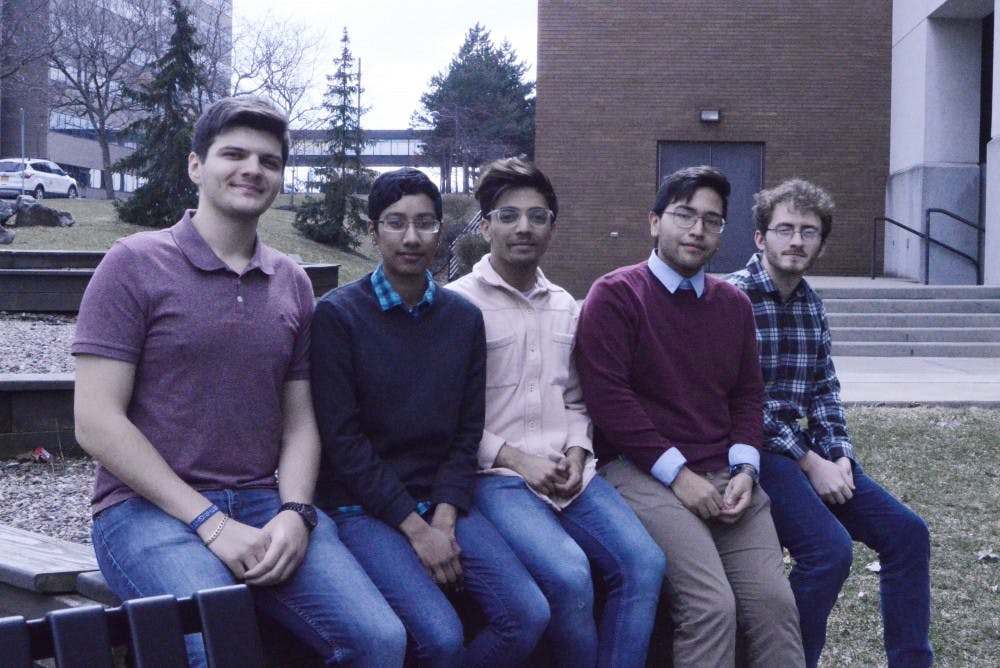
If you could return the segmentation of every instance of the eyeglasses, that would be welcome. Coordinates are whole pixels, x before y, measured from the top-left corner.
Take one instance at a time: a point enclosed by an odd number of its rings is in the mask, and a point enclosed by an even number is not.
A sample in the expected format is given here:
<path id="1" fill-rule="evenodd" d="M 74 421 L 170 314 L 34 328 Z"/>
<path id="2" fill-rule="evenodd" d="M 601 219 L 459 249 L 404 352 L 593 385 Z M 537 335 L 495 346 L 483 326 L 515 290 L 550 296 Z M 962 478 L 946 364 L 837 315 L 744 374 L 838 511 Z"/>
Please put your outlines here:
<path id="1" fill-rule="evenodd" d="M 540 207 L 533 207 L 526 210 L 522 210 L 515 207 L 501 207 L 488 213 L 487 217 L 503 225 L 511 225 L 515 224 L 520 220 L 522 216 L 525 216 L 530 224 L 537 227 L 545 227 L 553 223 L 555 215 L 551 210 Z"/>
<path id="2" fill-rule="evenodd" d="M 798 229 L 791 225 L 780 225 L 773 228 L 767 228 L 767 231 L 773 232 L 781 239 L 785 241 L 791 241 L 797 232 L 803 242 L 813 242 L 821 238 L 821 234 L 820 230 L 810 227 Z"/>
<path id="3" fill-rule="evenodd" d="M 723 217 L 713 213 L 697 214 L 692 211 L 683 210 L 663 211 L 663 213 L 672 215 L 675 226 L 684 229 L 692 229 L 700 219 L 705 231 L 714 234 L 721 234 L 725 227 L 726 222 Z"/>
<path id="4" fill-rule="evenodd" d="M 435 234 L 439 232 L 441 227 L 441 221 L 437 220 L 435 216 L 427 215 L 425 216 L 418 216 L 411 221 L 404 217 L 391 216 L 376 222 L 382 225 L 385 232 L 397 234 L 404 234 L 411 224 L 418 234 Z"/>

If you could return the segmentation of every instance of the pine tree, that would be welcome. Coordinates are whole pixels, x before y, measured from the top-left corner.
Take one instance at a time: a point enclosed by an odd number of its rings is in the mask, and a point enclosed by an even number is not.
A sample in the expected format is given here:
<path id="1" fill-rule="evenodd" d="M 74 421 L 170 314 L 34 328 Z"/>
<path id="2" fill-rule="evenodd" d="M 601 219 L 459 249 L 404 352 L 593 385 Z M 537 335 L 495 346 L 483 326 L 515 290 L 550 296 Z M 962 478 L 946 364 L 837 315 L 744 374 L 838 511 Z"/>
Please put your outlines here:
<path id="1" fill-rule="evenodd" d="M 489 31 L 479 23 L 467 32 L 464 42 L 446 71 L 432 77 L 429 90 L 421 96 L 421 109 L 413 114 L 410 124 L 430 131 L 423 148 L 423 154 L 437 158 L 442 174 L 442 191 L 452 192 L 451 173 L 452 167 L 463 167 L 464 191 L 469 189 L 471 176 L 475 167 L 494 159 L 522 154 L 532 156 L 534 148 L 534 82 L 522 81 L 528 66 L 519 60 L 511 45 L 505 42 L 498 47 L 493 44 Z"/>
<path id="2" fill-rule="evenodd" d="M 208 88 L 204 73 L 195 61 L 196 54 L 203 48 L 195 39 L 195 29 L 191 22 L 190 11 L 180 4 L 179 0 L 171 0 L 171 15 L 174 28 L 166 53 L 154 63 L 154 78 L 139 89 L 126 91 L 144 110 L 144 115 L 126 128 L 127 135 L 138 138 L 138 147 L 135 152 L 115 165 L 112 170 L 134 173 L 145 181 L 128 200 L 114 202 L 119 216 L 124 221 L 152 227 L 164 227 L 174 224 L 186 210 L 197 205 L 197 189 L 188 176 L 188 156 L 191 150 L 192 126 L 197 117 L 197 92 Z"/>
<path id="3" fill-rule="evenodd" d="M 316 241 L 346 249 L 357 248 L 366 222 L 364 202 L 356 194 L 365 191 L 370 185 L 373 174 L 362 166 L 361 154 L 367 143 L 361 125 L 361 118 L 365 110 L 360 104 L 360 97 L 363 92 L 355 59 L 351 52 L 348 32 L 345 27 L 341 38 L 342 50 L 340 56 L 334 60 L 336 73 L 327 77 L 328 85 L 323 105 L 327 113 L 328 132 L 326 164 L 317 171 L 323 180 L 321 187 L 322 199 L 310 198 L 298 208 L 294 226 L 306 236 Z"/>

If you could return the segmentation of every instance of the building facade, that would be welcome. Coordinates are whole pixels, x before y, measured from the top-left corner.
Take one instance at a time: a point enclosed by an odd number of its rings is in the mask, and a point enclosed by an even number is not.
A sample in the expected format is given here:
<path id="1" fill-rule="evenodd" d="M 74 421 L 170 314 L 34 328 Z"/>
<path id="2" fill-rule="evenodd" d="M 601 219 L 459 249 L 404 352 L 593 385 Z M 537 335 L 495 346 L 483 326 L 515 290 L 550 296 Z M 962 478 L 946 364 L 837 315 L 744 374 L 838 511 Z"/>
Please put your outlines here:
<path id="1" fill-rule="evenodd" d="M 595 279 L 613 268 L 645 259 L 652 245 L 646 216 L 660 179 L 680 166 L 708 163 L 724 170 L 735 185 L 722 247 L 709 270 L 723 273 L 742 267 L 753 250 L 750 210 L 753 192 L 797 175 L 830 188 L 838 206 L 833 233 L 817 273 L 866 275 L 871 269 L 873 219 L 884 214 L 889 159 L 892 10 L 890 0 L 809 2 L 786 0 L 746 0 L 736 3 L 704 3 L 697 0 L 624 0 L 613 4 L 597 0 L 539 0 L 538 17 L 536 160 L 552 179 L 561 200 L 557 236 L 546 258 L 545 271 L 581 298 Z M 882 271 L 881 229 L 874 258 Z"/>
<path id="2" fill-rule="evenodd" d="M 995 0 L 894 0 L 892 28 L 891 137 L 885 216 L 961 251 L 967 258 L 934 244 L 925 246 L 917 235 L 887 222 L 885 232 L 885 269 L 888 274 L 943 284 L 1000 284 L 1000 121 L 995 44 Z M 979 276 L 973 260 L 980 262 Z"/>

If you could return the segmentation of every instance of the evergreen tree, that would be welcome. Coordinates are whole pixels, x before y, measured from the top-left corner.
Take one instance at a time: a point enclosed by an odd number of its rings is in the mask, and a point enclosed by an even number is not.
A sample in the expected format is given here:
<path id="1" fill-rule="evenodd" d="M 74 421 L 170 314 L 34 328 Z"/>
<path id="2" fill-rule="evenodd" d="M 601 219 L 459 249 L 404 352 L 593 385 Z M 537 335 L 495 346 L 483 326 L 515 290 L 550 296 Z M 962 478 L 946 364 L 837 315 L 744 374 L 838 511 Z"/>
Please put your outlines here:
<path id="1" fill-rule="evenodd" d="M 327 114 L 328 134 L 326 164 L 317 170 L 323 181 L 321 187 L 322 199 L 310 198 L 298 208 L 294 226 L 306 236 L 316 241 L 346 249 L 357 248 L 366 222 L 365 203 L 355 194 L 368 190 L 373 174 L 362 166 L 361 154 L 367 143 L 361 125 L 361 118 L 365 110 L 360 103 L 360 97 L 363 92 L 360 81 L 360 73 L 350 49 L 349 35 L 345 27 L 341 38 L 342 50 L 340 56 L 334 60 L 336 73 L 327 77 L 328 85 L 323 104 Z"/>
<path id="2" fill-rule="evenodd" d="M 145 180 L 128 201 L 115 201 L 119 217 L 124 221 L 154 227 L 165 227 L 173 224 L 182 216 L 185 209 L 195 207 L 197 203 L 197 189 L 188 176 L 187 164 L 192 142 L 192 126 L 198 115 L 197 97 L 198 91 L 207 89 L 206 77 L 194 59 L 201 48 L 195 38 L 195 29 L 190 20 L 190 12 L 176 0 L 171 0 L 171 13 L 174 29 L 166 53 L 155 62 L 153 79 L 138 90 L 129 89 L 125 92 L 140 105 L 146 114 L 125 128 L 127 135 L 138 138 L 138 146 L 135 152 L 115 165 L 112 170 L 131 172 Z"/>
<path id="3" fill-rule="evenodd" d="M 432 77 L 429 90 L 421 96 L 421 109 L 413 114 L 410 124 L 430 131 L 423 148 L 423 154 L 437 158 L 442 172 L 442 191 L 452 192 L 451 173 L 452 167 L 463 167 L 463 190 L 468 190 L 474 167 L 494 159 L 522 154 L 532 157 L 534 148 L 534 82 L 522 81 L 528 66 L 519 60 L 508 42 L 495 46 L 487 29 L 477 23 L 467 34 L 463 44 L 446 71 Z"/>

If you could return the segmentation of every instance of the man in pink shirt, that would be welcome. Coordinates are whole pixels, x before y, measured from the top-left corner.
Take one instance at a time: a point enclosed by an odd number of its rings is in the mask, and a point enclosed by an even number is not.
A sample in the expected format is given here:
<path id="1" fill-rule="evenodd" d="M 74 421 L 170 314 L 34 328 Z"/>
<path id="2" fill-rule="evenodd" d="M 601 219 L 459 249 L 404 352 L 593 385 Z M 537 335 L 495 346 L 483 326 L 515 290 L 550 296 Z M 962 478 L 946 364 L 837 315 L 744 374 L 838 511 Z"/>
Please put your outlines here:
<path id="1" fill-rule="evenodd" d="M 485 170 L 476 193 L 482 212 L 482 233 L 490 243 L 490 251 L 468 275 L 448 285 L 482 309 L 487 339 L 486 422 L 478 452 L 479 472 L 475 494 L 476 506 L 493 522 L 546 594 L 551 610 L 551 620 L 545 636 L 558 666 L 643 666 L 663 573 L 664 557 L 623 499 L 596 473 L 589 424 L 572 356 L 579 306 L 570 294 L 548 281 L 538 266 L 553 236 L 558 203 L 550 181 L 536 166 L 516 157 L 495 162 Z M 589 563 L 597 569 L 607 588 L 607 598 L 599 623 L 594 622 L 592 584 Z"/>

